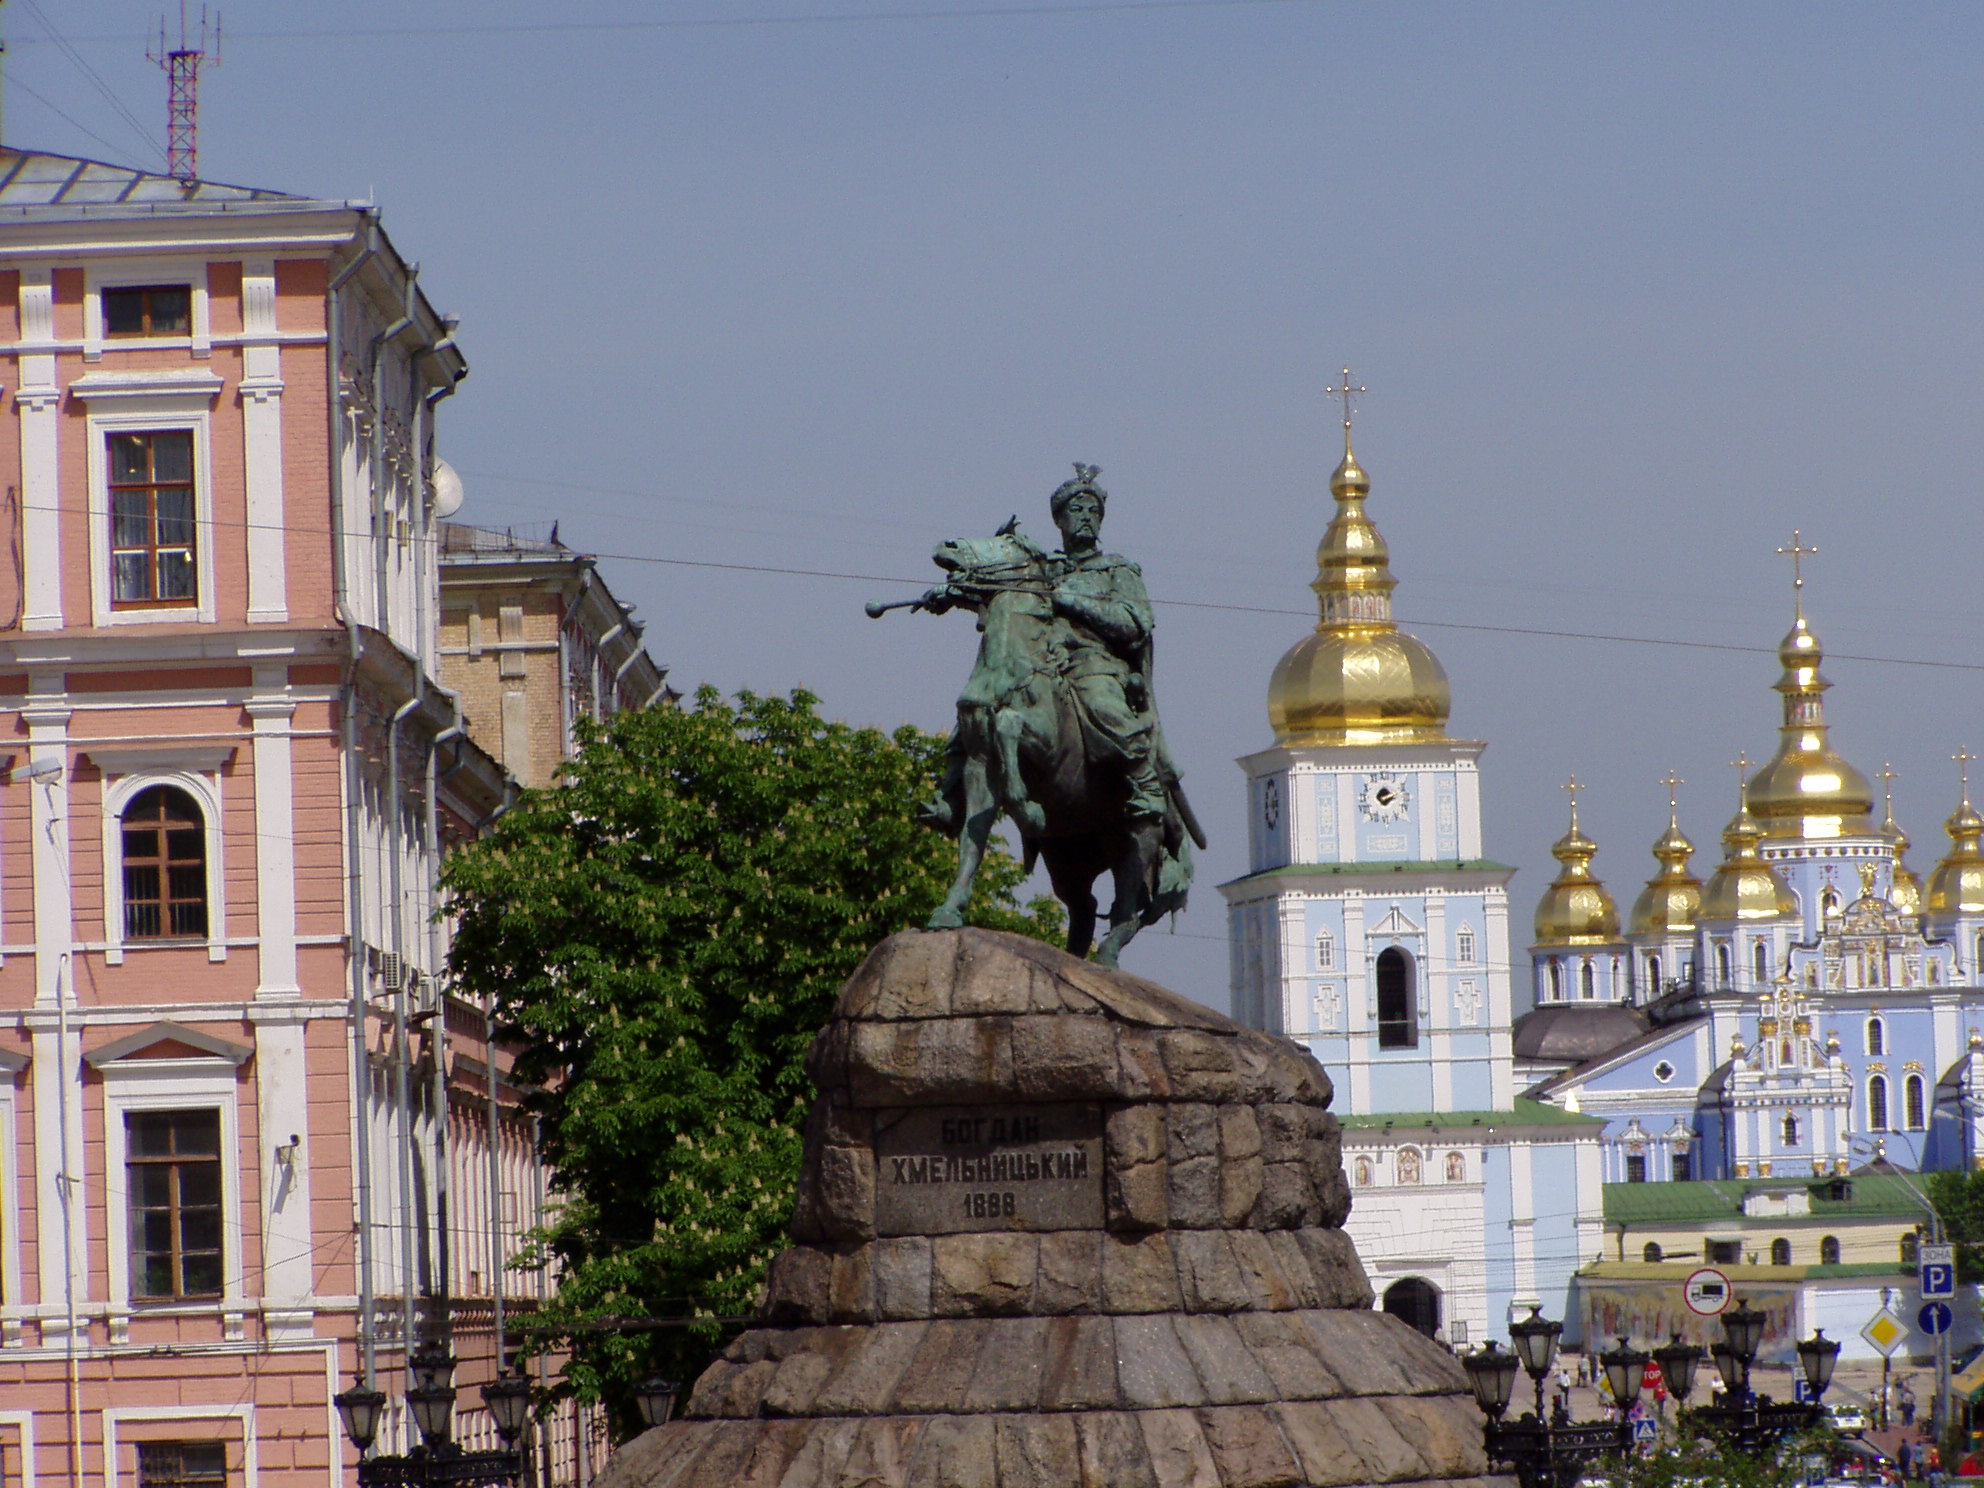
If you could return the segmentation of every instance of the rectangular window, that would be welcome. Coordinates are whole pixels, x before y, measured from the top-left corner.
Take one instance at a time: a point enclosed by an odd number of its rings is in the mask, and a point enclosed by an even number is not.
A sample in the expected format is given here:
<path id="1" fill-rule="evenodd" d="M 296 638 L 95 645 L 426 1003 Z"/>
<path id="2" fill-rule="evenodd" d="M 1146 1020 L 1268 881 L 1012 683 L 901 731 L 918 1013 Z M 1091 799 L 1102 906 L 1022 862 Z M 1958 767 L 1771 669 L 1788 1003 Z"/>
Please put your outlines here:
<path id="1" fill-rule="evenodd" d="M 1713 1265 L 1727 1265 L 1740 1264 L 1742 1257 L 1742 1243 L 1737 1240 L 1709 1240 L 1705 1246 L 1706 1260 Z"/>
<path id="2" fill-rule="evenodd" d="M 180 430 L 142 433 L 114 433 L 107 436 L 111 527 L 112 607 L 196 606 L 198 600 L 196 576 L 196 534 L 192 431 Z"/>
<path id="3" fill-rule="evenodd" d="M 224 1488 L 227 1483 L 226 1443 L 217 1441 L 141 1442 L 137 1446 L 139 1488 Z"/>
<path id="4" fill-rule="evenodd" d="M 1692 1180 L 1692 1171 L 1691 1156 L 1686 1153 L 1677 1153 L 1671 1157 L 1671 1179 L 1676 1182 L 1687 1182 Z"/>
<path id="5" fill-rule="evenodd" d="M 131 1275 L 134 1298 L 171 1299 L 219 1296 L 223 1290 L 222 1253 L 222 1176 L 219 1111 L 205 1110 L 130 1113 L 126 1118 Z"/>
<path id="6" fill-rule="evenodd" d="M 191 286 L 181 284 L 104 289 L 101 295 L 104 330 L 107 337 L 184 336 L 191 333 Z"/>
<path id="7" fill-rule="evenodd" d="M 1647 1167 L 1645 1154 L 1629 1154 L 1626 1159 L 1627 1183 L 1643 1183 L 1647 1181 Z"/>
<path id="8" fill-rule="evenodd" d="M 1456 939 L 1456 958 L 1463 963 L 1472 963 L 1475 958 L 1475 939 L 1473 930 L 1464 928 L 1458 931 Z"/>

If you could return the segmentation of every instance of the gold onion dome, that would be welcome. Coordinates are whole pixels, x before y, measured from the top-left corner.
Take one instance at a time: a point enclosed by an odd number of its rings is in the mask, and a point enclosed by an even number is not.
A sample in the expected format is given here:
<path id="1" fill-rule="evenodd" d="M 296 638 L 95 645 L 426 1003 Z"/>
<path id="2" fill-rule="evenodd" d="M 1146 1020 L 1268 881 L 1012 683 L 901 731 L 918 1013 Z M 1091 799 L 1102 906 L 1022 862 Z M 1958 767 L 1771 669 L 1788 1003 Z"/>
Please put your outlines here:
<path id="1" fill-rule="evenodd" d="M 1669 826 L 1654 843 L 1651 851 L 1661 866 L 1660 872 L 1646 883 L 1633 908 L 1629 924 L 1631 933 L 1652 935 L 1693 931 L 1701 910 L 1703 884 L 1688 871 L 1688 863 L 1696 848 L 1679 827 L 1677 809 L 1671 797 Z"/>
<path id="2" fill-rule="evenodd" d="M 1346 423 L 1345 453 L 1330 482 L 1338 506 L 1317 550 L 1318 575 L 1311 585 L 1318 597 L 1320 616 L 1316 631 L 1292 647 L 1276 666 L 1270 685 L 1268 709 L 1278 743 L 1288 746 L 1390 744 L 1444 740 L 1451 702 L 1448 678 L 1432 651 L 1415 637 L 1398 630 L 1392 618 L 1391 595 L 1397 583 L 1388 566 L 1388 546 L 1363 509 L 1370 482 L 1352 452 Z"/>
<path id="3" fill-rule="evenodd" d="M 1784 673 L 1774 687 L 1783 697 L 1783 720 L 1778 750 L 1749 783 L 1748 808 L 1766 838 L 1828 839 L 1871 831 L 1872 791 L 1869 780 L 1830 747 L 1821 696 L 1832 685 L 1821 675 L 1822 646 L 1806 622 L 1801 605 L 1791 628 L 1778 649 Z"/>
<path id="4" fill-rule="evenodd" d="M 1534 919 L 1536 945 L 1576 946 L 1610 943 L 1619 939 L 1619 916 L 1612 896 L 1590 870 L 1598 845 L 1581 832 L 1573 794 L 1568 831 L 1552 846 L 1551 853 L 1563 866 L 1558 877 L 1547 888 L 1538 903 Z"/>
<path id="5" fill-rule="evenodd" d="M 1702 897 L 1700 915 L 1703 920 L 1758 920 L 1795 914 L 1797 900 L 1758 851 L 1763 834 L 1750 812 L 1746 789 L 1737 813 L 1723 833 L 1726 856 L 1708 883 Z"/>
<path id="6" fill-rule="evenodd" d="M 1905 915 L 1917 915 L 1922 912 L 1924 896 L 1923 886 L 1919 878 L 1906 864 L 1905 855 L 1912 843 L 1893 817 L 1891 783 L 1894 775 L 1890 766 L 1884 766 L 1882 776 L 1885 786 L 1885 817 L 1880 833 L 1890 842 L 1892 854 L 1891 884 L 1888 899 L 1895 909 Z"/>
<path id="7" fill-rule="evenodd" d="M 1961 803 L 1944 825 L 1953 846 L 1928 879 L 1925 904 L 1930 913 L 1958 914 L 1984 911 L 1984 846 L 1980 846 L 1980 839 L 1984 839 L 1984 820 L 1969 801 L 1966 774 Z"/>

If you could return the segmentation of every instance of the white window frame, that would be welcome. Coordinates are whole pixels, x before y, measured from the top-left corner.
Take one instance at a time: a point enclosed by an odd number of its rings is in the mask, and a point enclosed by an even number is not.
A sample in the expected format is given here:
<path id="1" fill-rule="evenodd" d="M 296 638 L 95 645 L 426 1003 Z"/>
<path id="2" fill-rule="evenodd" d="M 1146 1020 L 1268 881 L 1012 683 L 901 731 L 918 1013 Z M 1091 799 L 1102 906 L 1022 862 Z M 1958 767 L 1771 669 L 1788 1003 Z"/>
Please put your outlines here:
<path id="1" fill-rule="evenodd" d="M 135 1480 L 135 1463 L 128 1479 L 119 1460 L 121 1428 L 131 1424 L 151 1425 L 209 1423 L 233 1423 L 239 1431 L 243 1455 L 243 1488 L 259 1488 L 259 1468 L 256 1423 L 256 1407 L 251 1401 L 237 1404 L 109 1407 L 102 1411 L 106 1471 L 102 1480 L 112 1485 Z M 122 1441 L 136 1445 L 127 1434 Z M 333 1454 L 339 1450 L 334 1439 Z M 209 1439 L 226 1440 L 224 1435 Z"/>
<path id="2" fill-rule="evenodd" d="M 105 956 L 108 964 L 120 964 L 128 950 L 184 948 L 189 940 L 125 941 L 121 817 L 134 796 L 156 784 L 178 788 L 191 795 L 202 811 L 206 843 L 208 928 L 206 945 L 210 962 L 226 960 L 222 806 L 218 760 L 202 770 L 207 761 L 187 761 L 193 768 L 137 768 L 121 774 L 114 756 L 108 752 L 96 759 L 105 776 L 102 816 L 102 847 Z"/>
<path id="3" fill-rule="evenodd" d="M 92 620 L 99 627 L 140 624 L 215 622 L 217 611 L 211 403 L 222 381 L 202 371 L 195 378 L 130 386 L 136 379 L 101 380 L 95 388 L 83 381 L 72 385 L 71 393 L 91 400 L 86 421 Z M 193 606 L 114 607 L 107 440 L 110 434 L 190 431 L 193 437 L 197 603 Z M 214 392 L 203 390 L 210 381 Z"/>
<path id="4" fill-rule="evenodd" d="M 1865 1031 L 1865 1054 L 1876 1057 L 1887 1057 L 1887 1039 L 1884 1019 L 1878 1016 L 1870 1016 L 1867 1020 Z"/>
<path id="5" fill-rule="evenodd" d="M 1471 965 L 1476 962 L 1476 945 L 1475 932 L 1471 924 L 1463 924 L 1456 929 L 1456 961 L 1462 964 Z"/>
<path id="6" fill-rule="evenodd" d="M 1336 970 L 1336 956 L 1335 937 L 1330 929 L 1324 928 L 1318 931 L 1316 939 L 1316 950 L 1317 966 L 1319 971 L 1332 972 Z"/>
<path id="7" fill-rule="evenodd" d="M 1925 1130 L 1929 1124 L 1931 1108 L 1925 1076 L 1918 1072 L 1904 1073 L 1902 1091 L 1902 1130 L 1911 1132 Z M 1911 1092 L 1920 1092 L 1921 1121 L 1912 1120 L 1910 1097 Z"/>
<path id="8" fill-rule="evenodd" d="M 111 1306 L 124 1314 L 169 1312 L 240 1310 L 243 1298 L 243 1229 L 241 1202 L 237 1067 L 224 1057 L 204 1056 L 195 1058 L 126 1058 L 99 1067 L 105 1094 L 104 1159 L 106 1232 Z M 126 1116 L 138 1112 L 217 1109 L 220 1123 L 222 1215 L 222 1296 L 195 1300 L 133 1299 L 131 1288 Z"/>
<path id="9" fill-rule="evenodd" d="M 127 259 L 86 264 L 83 306 L 84 357 L 88 361 L 99 361 L 105 350 L 147 350 L 185 348 L 197 359 L 209 356 L 212 342 L 207 260 L 156 257 L 141 259 Z M 190 335 L 108 338 L 102 311 L 103 289 L 174 285 L 183 282 L 190 290 Z"/>
<path id="10" fill-rule="evenodd" d="M 0 1326 L 7 1342 L 17 1342 L 20 1320 L 28 1310 L 24 1302 L 19 1262 L 21 1229 L 25 1219 L 19 1195 L 17 1152 L 17 1082 L 21 1072 L 0 1066 L 0 1316 L 6 1320 Z"/>
<path id="11" fill-rule="evenodd" d="M 1896 1130 L 1891 1124 L 1892 1117 L 1893 1086 L 1884 1073 L 1876 1072 L 1869 1075 L 1866 1082 L 1866 1103 L 1869 1131 L 1886 1132 Z M 1874 1084 L 1877 1080 L 1881 1082 L 1882 1101 L 1877 1122 L 1874 1098 Z"/>

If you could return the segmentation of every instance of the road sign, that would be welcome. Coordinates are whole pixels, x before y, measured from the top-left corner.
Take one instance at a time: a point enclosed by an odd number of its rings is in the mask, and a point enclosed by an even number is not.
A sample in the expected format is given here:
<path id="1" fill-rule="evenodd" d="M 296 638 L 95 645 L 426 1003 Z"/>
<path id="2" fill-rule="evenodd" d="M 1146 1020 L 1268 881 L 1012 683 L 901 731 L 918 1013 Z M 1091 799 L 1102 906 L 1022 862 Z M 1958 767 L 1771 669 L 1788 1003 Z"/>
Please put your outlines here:
<path id="1" fill-rule="evenodd" d="M 1925 1300 L 1954 1297 L 1955 1290 L 1954 1245 L 1924 1245 L 1919 1246 L 1918 1254 L 1920 1295 Z"/>
<path id="2" fill-rule="evenodd" d="M 1684 1284 L 1684 1298 L 1689 1309 L 1697 1315 L 1707 1317 L 1717 1316 L 1727 1308 L 1731 1299 L 1731 1290 L 1727 1277 L 1716 1268 L 1702 1267 L 1689 1274 Z"/>
<path id="3" fill-rule="evenodd" d="M 1923 1332 L 1933 1336 L 1948 1332 L 1953 1323 L 1953 1312 L 1947 1303 L 1937 1301 L 1924 1303 L 1918 1314 L 1918 1322 Z"/>
<path id="4" fill-rule="evenodd" d="M 1901 1317 L 1890 1309 L 1884 1308 L 1875 1314 L 1861 1330 L 1861 1335 L 1878 1351 L 1885 1356 L 1892 1355 L 1908 1337 L 1909 1329 Z"/>
<path id="5" fill-rule="evenodd" d="M 1794 1377 L 1793 1382 L 1794 1402 L 1800 1404 L 1816 1404 L 1820 1398 L 1810 1383 L 1801 1377 Z"/>
<path id="6" fill-rule="evenodd" d="M 1632 1422 L 1633 1440 L 1637 1443 L 1650 1443 L 1656 1440 L 1658 1432 L 1657 1422 L 1650 1417 L 1637 1419 Z"/>

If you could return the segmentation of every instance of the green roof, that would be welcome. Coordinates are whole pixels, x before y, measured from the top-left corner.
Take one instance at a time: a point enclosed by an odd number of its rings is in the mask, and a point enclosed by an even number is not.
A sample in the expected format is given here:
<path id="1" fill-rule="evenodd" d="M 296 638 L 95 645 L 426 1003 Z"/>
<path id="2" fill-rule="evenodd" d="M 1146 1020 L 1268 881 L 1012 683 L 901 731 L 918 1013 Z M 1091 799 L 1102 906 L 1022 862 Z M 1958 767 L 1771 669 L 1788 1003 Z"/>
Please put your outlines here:
<path id="1" fill-rule="evenodd" d="M 1433 1112 L 1378 1113 L 1340 1116 L 1341 1125 L 1347 1129 L 1455 1130 L 1459 1129 L 1520 1126 L 1601 1127 L 1605 1124 L 1602 1118 L 1584 1115 L 1525 1098 L 1516 1098 L 1511 1109 Z"/>
<path id="2" fill-rule="evenodd" d="M 1914 1276 L 1916 1268 L 1893 1261 L 1816 1265 L 1771 1266 L 1743 1264 L 1724 1264 L 1717 1267 L 1736 1286 L 1787 1284 L 1805 1280 L 1844 1279 L 1870 1277 Z M 1583 1280 L 1627 1282 L 1640 1285 L 1649 1282 L 1681 1282 L 1702 1264 L 1699 1259 L 1655 1262 L 1604 1260 L 1586 1265 L 1577 1272 Z"/>
<path id="3" fill-rule="evenodd" d="M 1517 871 L 1513 866 L 1485 859 L 1331 863 L 1294 863 L 1248 875 L 1230 882 L 1238 883 L 1254 879 L 1287 876 L 1361 876 L 1388 873 L 1424 875 L 1457 872 L 1494 872 L 1513 873 Z"/>
<path id="4" fill-rule="evenodd" d="M 1679 1182 L 1611 1183 L 1603 1185 L 1603 1211 L 1606 1222 L 1630 1224 L 1723 1223 L 1743 1220 L 1743 1197 L 1753 1193 L 1780 1193 L 1802 1190 L 1810 1194 L 1810 1216 L 1782 1215 L 1754 1216 L 1780 1223 L 1787 1219 L 1862 1218 L 1904 1218 L 1921 1216 L 1922 1206 L 1900 1176 L 1871 1174 L 1849 1177 L 1850 1197 L 1843 1201 L 1826 1197 L 1835 1179 L 1792 1179 L 1708 1180 Z"/>

